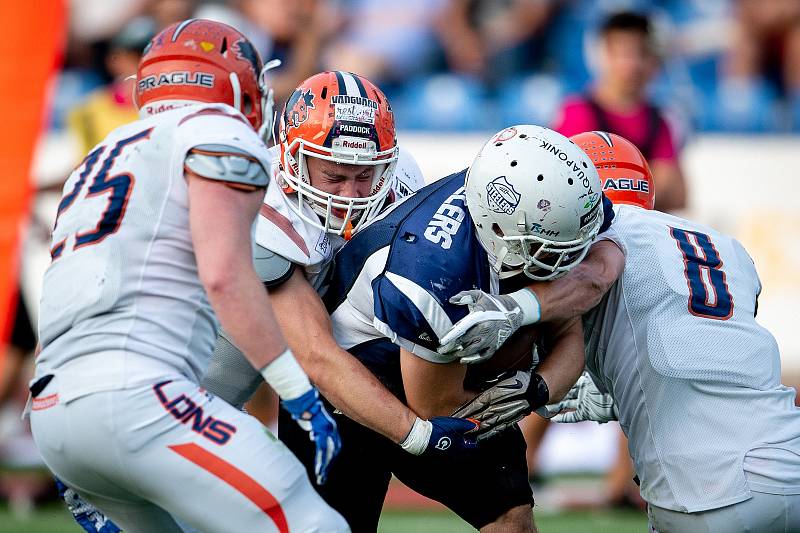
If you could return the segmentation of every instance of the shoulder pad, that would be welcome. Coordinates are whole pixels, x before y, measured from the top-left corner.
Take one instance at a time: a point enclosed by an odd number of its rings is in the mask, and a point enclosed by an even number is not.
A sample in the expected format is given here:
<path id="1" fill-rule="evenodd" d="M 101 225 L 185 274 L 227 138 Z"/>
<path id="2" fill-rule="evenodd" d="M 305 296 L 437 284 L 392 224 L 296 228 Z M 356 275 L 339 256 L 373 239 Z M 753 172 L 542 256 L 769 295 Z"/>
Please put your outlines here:
<path id="1" fill-rule="evenodd" d="M 254 245 L 253 262 L 257 274 L 266 287 L 270 287 L 278 285 L 287 280 L 293 273 L 295 265 L 287 259 L 259 245 Z"/>
<path id="2" fill-rule="evenodd" d="M 205 144 L 192 147 L 186 156 L 184 163 L 188 170 L 204 178 L 259 188 L 265 188 L 269 182 L 269 174 L 258 159 L 246 151 L 232 146 L 220 144 Z"/>

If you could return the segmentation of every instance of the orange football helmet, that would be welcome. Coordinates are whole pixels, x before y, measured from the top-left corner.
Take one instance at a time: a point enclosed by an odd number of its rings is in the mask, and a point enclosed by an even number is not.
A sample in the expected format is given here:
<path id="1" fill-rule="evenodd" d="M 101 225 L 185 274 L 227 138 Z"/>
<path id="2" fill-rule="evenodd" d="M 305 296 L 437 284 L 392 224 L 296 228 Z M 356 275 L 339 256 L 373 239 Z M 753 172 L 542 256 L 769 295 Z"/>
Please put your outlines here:
<path id="1" fill-rule="evenodd" d="M 598 131 L 592 131 L 575 135 L 569 138 L 588 154 L 595 166 L 601 179 L 603 193 L 615 204 L 627 204 L 634 205 L 650 210 L 654 209 L 655 194 L 653 177 L 646 159 L 638 148 L 631 142 L 625 138 L 616 134 Z"/>
<path id="2" fill-rule="evenodd" d="M 255 48 L 243 34 L 226 24 L 202 19 L 190 19 L 169 26 L 156 35 L 146 47 L 138 67 L 134 101 L 142 114 L 148 115 L 172 108 L 199 102 L 228 104 L 241 112 L 257 131 L 264 121 L 264 106 L 265 88 L 260 82 L 262 71 L 262 62 Z"/>
<path id="3" fill-rule="evenodd" d="M 363 77 L 345 71 L 330 71 L 314 75 L 301 83 L 287 101 L 280 117 L 279 139 L 281 168 L 278 177 L 286 194 L 297 194 L 290 204 L 294 212 L 304 220 L 326 231 L 347 237 L 355 230 L 378 214 L 389 192 L 397 159 L 397 150 L 394 115 L 386 97 L 380 89 Z M 373 166 L 374 170 L 369 196 L 361 198 L 330 194 L 311 185 L 305 157 L 315 157 L 344 164 Z M 304 202 L 312 207 L 317 216 L 308 216 L 303 209 Z"/>

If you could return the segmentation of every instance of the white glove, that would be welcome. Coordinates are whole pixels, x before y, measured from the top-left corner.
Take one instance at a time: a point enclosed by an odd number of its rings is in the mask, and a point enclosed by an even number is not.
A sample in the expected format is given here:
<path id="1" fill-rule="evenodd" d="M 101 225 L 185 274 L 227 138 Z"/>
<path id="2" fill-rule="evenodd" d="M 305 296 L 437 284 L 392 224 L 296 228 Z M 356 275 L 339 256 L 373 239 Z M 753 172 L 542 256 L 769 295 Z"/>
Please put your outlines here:
<path id="1" fill-rule="evenodd" d="M 618 419 L 618 411 L 611 395 L 600 391 L 590 376 L 584 372 L 573 387 L 561 401 L 554 404 L 549 404 L 536 412 L 546 418 L 552 418 L 553 422 L 570 423 L 585 421 L 594 421 L 600 423 L 604 423 Z"/>
<path id="2" fill-rule="evenodd" d="M 507 295 L 491 295 L 479 290 L 462 291 L 449 299 L 450 303 L 468 306 L 469 314 L 457 322 L 440 341 L 440 347 L 436 350 L 441 354 L 449 354 L 457 352 L 461 363 L 468 364 L 481 362 L 490 358 L 521 326 L 536 323 L 540 317 L 540 306 L 535 294 L 527 288 Z"/>

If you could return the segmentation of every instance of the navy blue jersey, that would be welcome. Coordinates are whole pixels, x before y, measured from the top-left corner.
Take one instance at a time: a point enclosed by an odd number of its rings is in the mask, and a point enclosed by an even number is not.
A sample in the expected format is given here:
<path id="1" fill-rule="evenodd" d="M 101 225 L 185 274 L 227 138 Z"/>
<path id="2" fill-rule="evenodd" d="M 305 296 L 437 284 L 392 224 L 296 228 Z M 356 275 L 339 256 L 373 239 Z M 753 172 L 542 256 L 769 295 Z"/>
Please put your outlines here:
<path id="1" fill-rule="evenodd" d="M 497 277 L 492 273 L 487 255 L 478 240 L 473 223 L 465 205 L 464 186 L 466 171 L 460 171 L 423 188 L 413 196 L 389 210 L 359 232 L 338 252 L 325 301 L 332 316 L 335 337 L 347 349 L 382 337 L 427 360 L 434 362 L 449 362 L 453 357 L 444 357 L 436 352 L 441 337 L 468 312 L 466 307 L 451 304 L 448 299 L 462 290 L 477 289 L 497 293 Z"/>

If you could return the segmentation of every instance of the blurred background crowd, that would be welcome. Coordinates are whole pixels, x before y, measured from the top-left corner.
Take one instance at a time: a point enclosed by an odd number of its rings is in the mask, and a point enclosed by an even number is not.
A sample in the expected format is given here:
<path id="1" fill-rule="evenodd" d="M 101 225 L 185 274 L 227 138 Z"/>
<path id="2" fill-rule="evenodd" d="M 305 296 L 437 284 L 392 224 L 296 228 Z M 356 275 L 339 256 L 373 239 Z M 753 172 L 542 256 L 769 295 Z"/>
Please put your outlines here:
<path id="1" fill-rule="evenodd" d="M 51 89 L 51 109 L 32 172 L 39 191 L 25 245 L 19 303 L 10 346 L 0 376 L 0 402 L 16 406 L 0 412 L 0 491 L 23 511 L 48 482 L 35 475 L 2 475 L 5 469 L 40 465 L 32 444 L 18 417 L 33 348 L 40 278 L 49 261 L 47 243 L 63 181 L 81 157 L 115 127 L 138 118 L 132 99 L 133 79 L 143 47 L 158 30 L 174 22 L 194 17 L 222 21 L 244 31 L 265 61 L 277 57 L 283 64 L 270 73 L 279 110 L 298 82 L 321 70 L 348 70 L 367 77 L 383 89 L 391 101 L 402 139 L 408 136 L 429 182 L 441 176 L 432 172 L 437 156 L 462 151 L 463 143 L 441 149 L 456 135 L 473 132 L 475 139 L 514 123 L 549 125 L 567 135 L 594 129 L 613 131 L 632 139 L 650 160 L 656 179 L 658 210 L 705 209 L 703 189 L 692 167 L 685 173 L 680 152 L 694 135 L 709 133 L 742 136 L 750 147 L 754 139 L 773 139 L 765 133 L 787 136 L 800 132 L 800 0 L 114 0 L 71 0 L 62 67 Z M 637 504 L 623 445 L 608 485 L 608 501 Z M 759 233 L 766 218 L 757 209 L 729 229 L 737 235 L 749 231 L 744 244 L 760 241 L 764 247 L 755 257 L 771 254 L 769 230 Z M 606 468 L 618 454 L 614 439 L 606 447 Z M 771 196 L 754 208 L 771 207 L 777 196 Z M 534 442 L 540 442 L 544 428 L 532 428 Z M 708 169 L 708 157 L 701 154 L 696 166 Z M 786 148 L 769 146 L 786 162 Z M 729 222 L 723 209 L 713 222 Z M 531 447 L 531 465 L 536 465 L 536 446 Z"/>
<path id="2" fill-rule="evenodd" d="M 69 43 L 51 120 L 54 128 L 72 127 L 80 118 L 87 122 L 94 113 L 129 110 L 130 89 L 121 80 L 134 72 L 138 53 L 151 34 L 170 23 L 192 16 L 220 20 L 240 28 L 255 43 L 264 59 L 278 58 L 285 62 L 273 78 L 278 98 L 286 97 L 296 83 L 319 70 L 336 69 L 356 71 L 381 86 L 393 102 L 400 129 L 495 130 L 510 122 L 553 123 L 562 100 L 609 73 L 647 86 L 647 95 L 670 112 L 681 131 L 772 132 L 800 131 L 800 2 L 793 0 L 275 0 L 73 0 L 70 18 Z M 647 14 L 652 38 L 645 49 L 626 49 L 609 59 L 597 42 L 609 15 L 623 10 Z M 80 133 L 91 136 L 91 120 Z M 79 105 L 83 116 L 69 115 Z"/>

